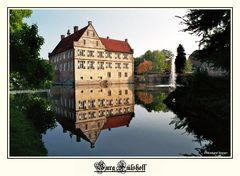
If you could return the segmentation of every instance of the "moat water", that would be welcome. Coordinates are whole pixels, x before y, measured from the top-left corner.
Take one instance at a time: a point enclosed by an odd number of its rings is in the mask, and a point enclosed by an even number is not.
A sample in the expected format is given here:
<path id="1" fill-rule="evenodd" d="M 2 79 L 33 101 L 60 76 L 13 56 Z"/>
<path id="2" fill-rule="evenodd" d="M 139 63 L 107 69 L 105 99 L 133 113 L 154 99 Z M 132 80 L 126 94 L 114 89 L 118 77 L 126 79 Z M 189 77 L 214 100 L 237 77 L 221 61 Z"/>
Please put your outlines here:
<path id="1" fill-rule="evenodd" d="M 49 156 L 154 156 L 158 157 L 173 156 L 199 156 L 201 151 L 215 142 L 190 132 L 186 129 L 193 128 L 204 128 L 204 122 L 199 126 L 192 126 L 191 123 L 184 124 L 184 119 L 180 120 L 177 115 L 166 106 L 163 101 L 174 88 L 168 87 L 158 87 L 142 85 L 124 85 L 113 85 L 109 87 L 91 86 L 67 87 L 54 87 L 49 91 L 38 94 L 23 94 L 28 97 L 45 99 L 47 104 L 46 109 L 54 111 L 54 120 L 52 125 L 41 123 L 45 127 L 42 134 L 42 139 Z M 217 153 L 212 155 L 219 155 Z"/>

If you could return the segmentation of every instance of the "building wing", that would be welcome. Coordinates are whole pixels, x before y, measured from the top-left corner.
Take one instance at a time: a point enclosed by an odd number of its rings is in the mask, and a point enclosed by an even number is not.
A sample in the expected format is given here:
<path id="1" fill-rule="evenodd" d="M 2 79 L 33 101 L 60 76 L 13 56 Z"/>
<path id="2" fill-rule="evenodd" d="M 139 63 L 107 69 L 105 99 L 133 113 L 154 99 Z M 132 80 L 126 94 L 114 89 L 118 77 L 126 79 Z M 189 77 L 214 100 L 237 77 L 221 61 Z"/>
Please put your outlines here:
<path id="1" fill-rule="evenodd" d="M 101 42 L 102 42 L 106 49 L 106 51 L 115 52 L 131 53 L 132 55 L 133 51 L 133 50 L 128 43 L 127 40 L 123 41 L 107 38 L 104 38 L 100 37 Z"/>

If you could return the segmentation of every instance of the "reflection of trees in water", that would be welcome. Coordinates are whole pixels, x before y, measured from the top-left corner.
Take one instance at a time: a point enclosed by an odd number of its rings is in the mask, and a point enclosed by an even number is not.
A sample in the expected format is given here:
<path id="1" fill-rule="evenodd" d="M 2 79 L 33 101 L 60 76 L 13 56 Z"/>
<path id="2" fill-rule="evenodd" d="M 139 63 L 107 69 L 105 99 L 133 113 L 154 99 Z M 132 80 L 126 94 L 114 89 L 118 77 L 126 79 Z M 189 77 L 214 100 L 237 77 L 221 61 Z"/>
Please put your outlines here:
<path id="1" fill-rule="evenodd" d="M 45 133 L 49 128 L 53 128 L 56 126 L 55 121 L 56 123 L 54 112 L 53 113 L 51 102 L 47 99 L 47 95 L 45 94 L 17 94 L 15 95 L 11 95 L 10 100 L 11 98 L 11 103 L 15 104 L 17 109 L 25 114 L 27 118 L 31 120 L 33 123 L 36 129 L 41 133 Z"/>
<path id="2" fill-rule="evenodd" d="M 151 104 L 153 102 L 153 98 L 152 94 L 151 94 L 147 92 L 138 92 L 137 95 L 140 101 L 141 101 L 145 104 Z"/>
<path id="3" fill-rule="evenodd" d="M 168 111 L 167 107 L 163 102 L 163 101 L 167 96 L 167 92 L 155 91 L 140 90 L 135 92 L 135 103 L 140 105 L 145 108 L 148 112 L 153 112 L 151 111 L 159 112 L 161 111 L 166 112 Z"/>
<path id="4" fill-rule="evenodd" d="M 204 143 L 205 140 L 210 141 L 209 143 L 205 144 L 200 148 L 197 148 L 198 154 L 202 156 L 214 156 L 218 155 L 229 156 L 230 154 L 230 97 L 229 86 L 230 84 L 228 79 L 216 78 L 207 77 L 203 75 L 199 75 L 194 77 L 194 79 L 188 81 L 188 85 L 185 85 L 185 87 L 179 87 L 167 97 L 166 101 L 165 101 L 168 106 L 178 117 L 174 118 L 170 124 L 174 124 L 176 129 L 180 129 L 184 128 L 188 133 L 194 134 L 198 141 Z"/>

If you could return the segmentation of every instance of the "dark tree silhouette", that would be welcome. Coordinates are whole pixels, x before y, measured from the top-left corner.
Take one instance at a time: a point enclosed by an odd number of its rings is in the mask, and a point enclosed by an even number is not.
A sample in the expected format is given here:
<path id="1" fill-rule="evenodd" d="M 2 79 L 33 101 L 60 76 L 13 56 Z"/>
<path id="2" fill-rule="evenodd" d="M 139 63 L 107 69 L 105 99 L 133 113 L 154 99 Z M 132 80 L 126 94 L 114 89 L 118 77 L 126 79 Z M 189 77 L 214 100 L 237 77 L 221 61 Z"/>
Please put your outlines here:
<path id="1" fill-rule="evenodd" d="M 184 49 L 182 45 L 180 43 L 177 49 L 177 55 L 175 61 L 176 73 L 183 73 L 184 67 L 185 67 L 186 59 L 186 54 Z"/>
<path id="2" fill-rule="evenodd" d="M 197 35 L 201 37 L 199 44 L 200 47 L 201 45 L 201 49 L 198 53 L 198 59 L 202 62 L 207 63 L 216 68 L 221 68 L 227 71 L 231 70 L 230 69 L 230 35 L 231 27 L 230 10 L 226 10 L 222 9 L 223 10 L 191 10 L 186 13 L 183 17 L 178 17 L 182 19 L 182 22 L 180 22 L 188 27 L 182 30 L 185 32 L 189 32 L 191 34 Z"/>

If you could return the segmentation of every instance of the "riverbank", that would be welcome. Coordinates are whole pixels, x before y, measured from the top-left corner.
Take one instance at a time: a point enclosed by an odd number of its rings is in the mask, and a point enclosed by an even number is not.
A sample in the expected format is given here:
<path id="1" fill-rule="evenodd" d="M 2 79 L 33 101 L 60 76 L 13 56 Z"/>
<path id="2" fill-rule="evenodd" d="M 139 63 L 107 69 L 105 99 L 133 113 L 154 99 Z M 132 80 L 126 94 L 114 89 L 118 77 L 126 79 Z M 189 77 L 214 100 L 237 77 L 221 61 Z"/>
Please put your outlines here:
<path id="1" fill-rule="evenodd" d="M 26 114 L 16 108 L 16 104 L 12 101 L 10 104 L 10 156 L 45 156 L 47 155 L 47 151 L 43 143 L 41 138 L 41 134 L 38 132 L 34 126 L 32 121 L 26 117 Z"/>
<path id="2" fill-rule="evenodd" d="M 229 156 L 230 154 L 230 124 L 231 120 L 230 115 L 230 77 L 210 77 L 206 75 L 202 74 L 198 74 L 188 78 L 188 79 L 183 81 L 185 84 L 169 94 L 165 101 L 164 101 L 173 112 L 176 113 L 179 120 L 175 120 L 175 129 L 186 128 L 187 132 L 195 134 L 198 138 L 200 142 L 206 140 L 210 140 L 211 143 L 199 149 L 199 155 L 210 155 L 214 152 L 224 152 L 224 155 Z"/>

